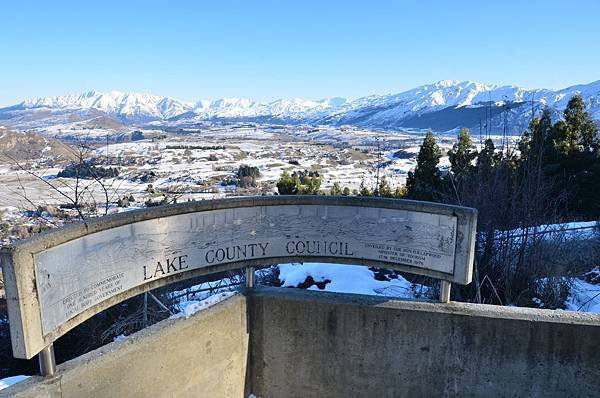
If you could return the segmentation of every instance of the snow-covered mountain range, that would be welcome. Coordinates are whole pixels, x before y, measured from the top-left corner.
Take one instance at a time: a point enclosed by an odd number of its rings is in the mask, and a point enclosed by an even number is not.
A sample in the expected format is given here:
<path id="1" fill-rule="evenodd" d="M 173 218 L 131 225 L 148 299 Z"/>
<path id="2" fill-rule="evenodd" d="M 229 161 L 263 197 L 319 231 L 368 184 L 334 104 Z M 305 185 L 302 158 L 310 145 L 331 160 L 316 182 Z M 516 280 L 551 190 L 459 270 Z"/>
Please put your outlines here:
<path id="1" fill-rule="evenodd" d="M 149 94 L 139 93 L 126 93 L 115 91 L 104 93 L 93 90 L 79 95 L 69 95 L 54 97 L 45 97 L 26 100 L 12 108 L 23 109 L 95 109 L 104 112 L 109 115 L 125 119 L 137 120 L 142 119 L 167 119 L 184 113 L 194 108 L 194 104 L 181 101 L 167 97 L 161 97 Z"/>
<path id="2" fill-rule="evenodd" d="M 536 113 L 545 105 L 549 106 L 557 119 L 572 95 L 582 94 L 593 117 L 600 120 L 600 81 L 584 85 L 578 85 L 559 90 L 538 89 L 530 90 L 514 86 L 500 86 L 448 80 L 421 86 L 398 94 L 376 95 L 350 100 L 343 98 L 333 98 L 320 100 L 282 99 L 270 102 L 262 102 L 240 98 L 227 98 L 210 101 L 187 102 L 168 97 L 161 97 L 150 94 L 90 91 L 82 94 L 30 99 L 13 106 L 0 109 L 0 121 L 18 128 L 31 128 L 76 122 L 80 123 L 93 121 L 123 126 L 148 123 L 170 126 L 192 126 L 196 123 L 208 121 L 231 122 L 246 121 L 250 122 L 328 125 L 353 125 L 374 128 L 399 129 L 421 129 L 432 128 L 437 131 L 447 131 L 462 127 L 478 128 L 487 122 L 495 130 L 506 125 L 510 133 L 518 134 L 526 127 L 531 117 L 532 107 Z"/>

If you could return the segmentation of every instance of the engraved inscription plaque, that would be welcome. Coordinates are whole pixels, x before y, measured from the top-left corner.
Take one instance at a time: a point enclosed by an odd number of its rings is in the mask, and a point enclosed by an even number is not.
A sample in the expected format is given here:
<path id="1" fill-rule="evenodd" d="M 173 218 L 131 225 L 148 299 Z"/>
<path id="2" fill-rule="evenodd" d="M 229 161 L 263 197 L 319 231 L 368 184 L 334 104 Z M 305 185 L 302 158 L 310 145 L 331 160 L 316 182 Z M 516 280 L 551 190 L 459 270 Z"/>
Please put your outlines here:
<path id="1" fill-rule="evenodd" d="M 71 329 L 95 314 L 144 291 L 196 276 L 244 267 L 257 267 L 286 262 L 317 262 L 366 265 L 400 270 L 462 284 L 471 283 L 477 211 L 468 208 L 415 201 L 357 197 L 291 196 L 243 197 L 157 207 L 108 216 L 77 223 L 42 234 L 0 250 L 0 263 L 3 269 L 14 357 L 30 358 Z"/>
<path id="2" fill-rule="evenodd" d="M 426 269 L 453 274 L 457 221 L 454 216 L 369 207 L 300 205 L 296 206 L 267 206 L 227 209 L 180 215 L 144 221 L 88 235 L 49 249 L 34 256 L 37 286 L 40 298 L 43 331 L 47 333 L 74 315 L 120 292 L 152 280 L 188 270 L 213 265 L 262 258 L 304 257 L 351 258 L 359 261 L 365 259 Z"/>

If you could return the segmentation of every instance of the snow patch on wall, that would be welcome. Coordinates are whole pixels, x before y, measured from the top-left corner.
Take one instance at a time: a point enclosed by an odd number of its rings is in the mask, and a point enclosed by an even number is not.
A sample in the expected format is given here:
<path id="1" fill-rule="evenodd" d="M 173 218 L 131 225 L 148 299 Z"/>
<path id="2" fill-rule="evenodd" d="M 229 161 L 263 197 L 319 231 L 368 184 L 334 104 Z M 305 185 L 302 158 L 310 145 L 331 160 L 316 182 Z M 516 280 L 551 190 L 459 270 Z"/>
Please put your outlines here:
<path id="1" fill-rule="evenodd" d="M 203 300 L 197 301 L 185 301 L 180 304 L 181 312 L 173 315 L 168 319 L 188 318 L 192 315 L 198 312 L 206 309 L 211 307 L 216 304 L 223 301 L 237 293 L 232 291 L 233 292 L 223 292 L 209 297 Z"/>

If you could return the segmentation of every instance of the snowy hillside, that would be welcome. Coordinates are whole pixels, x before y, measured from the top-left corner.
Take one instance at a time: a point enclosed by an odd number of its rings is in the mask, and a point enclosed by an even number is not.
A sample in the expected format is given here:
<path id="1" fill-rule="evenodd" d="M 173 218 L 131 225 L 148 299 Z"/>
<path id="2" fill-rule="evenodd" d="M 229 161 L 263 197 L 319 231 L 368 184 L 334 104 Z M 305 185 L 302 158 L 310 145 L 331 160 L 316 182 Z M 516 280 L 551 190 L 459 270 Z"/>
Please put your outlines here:
<path id="1" fill-rule="evenodd" d="M 531 117 L 532 100 L 537 112 L 544 104 L 553 109 L 554 116 L 558 118 L 571 97 L 576 94 L 582 94 L 588 105 L 591 113 L 596 119 L 600 119 L 600 81 L 586 85 L 575 86 L 557 91 L 542 89 L 528 90 L 514 86 L 503 86 L 487 85 L 479 83 L 445 80 L 430 85 L 426 85 L 398 94 L 366 97 L 353 101 L 325 118 L 325 122 L 338 125 L 345 124 L 387 128 L 432 128 L 438 131 L 446 131 L 461 127 L 478 128 L 480 123 L 485 124 L 486 118 L 491 118 L 490 125 L 497 129 L 503 124 L 505 111 L 510 133 L 518 134 L 526 127 Z"/>
<path id="2" fill-rule="evenodd" d="M 0 119 L 15 127 L 30 128 L 85 121 L 104 115 L 104 122 L 130 124 L 139 124 L 153 121 L 166 126 L 192 125 L 206 120 L 320 124 L 325 125 L 352 125 L 374 128 L 401 129 L 405 128 L 420 129 L 432 128 L 437 131 L 447 131 L 462 127 L 477 128 L 486 122 L 496 131 L 506 123 L 510 134 L 518 134 L 526 127 L 531 117 L 532 104 L 537 113 L 545 104 L 552 109 L 554 117 L 558 118 L 570 98 L 577 93 L 583 96 L 594 118 L 600 119 L 600 81 L 584 85 L 579 85 L 555 91 L 546 89 L 529 90 L 514 86 L 498 86 L 466 81 L 443 80 L 436 83 L 425 85 L 397 94 L 367 96 L 350 101 L 344 98 L 333 98 L 314 101 L 301 99 L 280 99 L 270 102 L 262 102 L 241 98 L 225 98 L 211 101 L 201 100 L 194 103 L 148 94 L 92 91 L 78 95 L 30 99 L 11 107 L 0 109 Z"/>

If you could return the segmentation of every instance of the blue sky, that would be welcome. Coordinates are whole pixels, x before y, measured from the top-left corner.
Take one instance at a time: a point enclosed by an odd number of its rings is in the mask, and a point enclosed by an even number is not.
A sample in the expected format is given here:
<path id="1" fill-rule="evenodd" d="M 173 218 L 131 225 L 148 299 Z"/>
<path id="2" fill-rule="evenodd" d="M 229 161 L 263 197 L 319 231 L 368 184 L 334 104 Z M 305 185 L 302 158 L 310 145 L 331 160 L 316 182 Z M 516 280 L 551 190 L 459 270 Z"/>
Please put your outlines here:
<path id="1" fill-rule="evenodd" d="M 0 106 L 13 104 L 30 97 L 82 92 L 91 89 L 149 92 L 189 100 L 234 96 L 268 100 L 283 97 L 321 98 L 333 96 L 354 97 L 395 92 L 443 79 L 469 80 L 499 84 L 515 84 L 530 88 L 557 88 L 600 80 L 600 1 L 427 1 L 310 1 L 122 1 L 2 1 L 0 29 Z"/>

